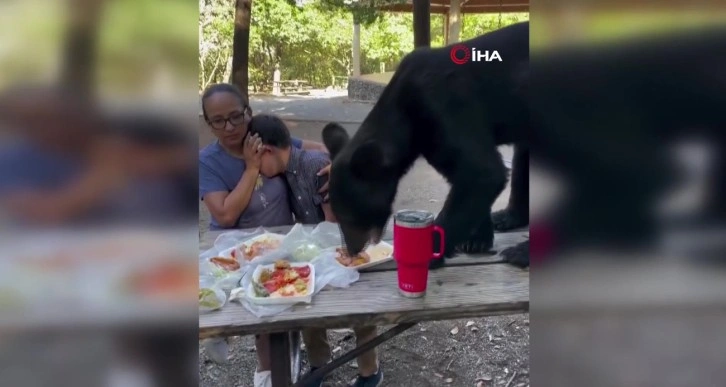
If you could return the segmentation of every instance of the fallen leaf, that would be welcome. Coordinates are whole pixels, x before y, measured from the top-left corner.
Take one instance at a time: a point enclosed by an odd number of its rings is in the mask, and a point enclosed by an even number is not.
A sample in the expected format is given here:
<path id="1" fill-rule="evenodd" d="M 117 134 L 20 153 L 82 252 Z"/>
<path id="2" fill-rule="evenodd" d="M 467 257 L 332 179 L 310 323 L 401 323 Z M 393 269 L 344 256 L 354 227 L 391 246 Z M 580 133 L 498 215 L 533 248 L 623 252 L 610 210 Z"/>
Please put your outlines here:
<path id="1" fill-rule="evenodd" d="M 485 382 L 492 381 L 492 377 L 489 375 L 485 374 L 477 378 L 476 382 Z"/>
<path id="2" fill-rule="evenodd" d="M 478 332 L 479 328 L 478 329 L 475 325 L 474 327 L 471 327 L 471 331 L 474 332 Z"/>
<path id="3" fill-rule="evenodd" d="M 423 339 L 427 341 L 429 340 L 424 336 L 422 336 Z"/>
<path id="4" fill-rule="evenodd" d="M 485 382 L 483 381 L 479 381 L 476 383 L 476 387 L 486 387 Z"/>
<path id="5" fill-rule="evenodd" d="M 421 333 L 422 332 L 425 332 L 426 330 L 426 328 L 422 328 L 424 327 L 420 328 Z"/>
<path id="6" fill-rule="evenodd" d="M 490 342 L 494 339 L 493 338 L 491 334 L 488 334 L 488 338 Z"/>
<path id="7" fill-rule="evenodd" d="M 454 335 L 458 334 L 459 330 L 458 327 L 454 327 L 451 331 L 451 334 Z"/>
<path id="8" fill-rule="evenodd" d="M 334 348 L 332 352 L 335 353 L 336 353 L 342 350 L 343 349 L 339 346 L 335 348 L 335 350 Z"/>
<path id="9" fill-rule="evenodd" d="M 508 374 L 509 372 L 508 368 L 505 367 L 504 370 L 505 374 Z"/>
<path id="10" fill-rule="evenodd" d="M 448 378 L 443 381 L 446 383 L 452 383 L 453 381 L 453 379 L 452 378 Z"/>
<path id="11" fill-rule="evenodd" d="M 350 362 L 352 363 L 348 363 L 349 367 L 357 369 L 358 367 L 357 363 L 355 362 Z"/>
<path id="12" fill-rule="evenodd" d="M 434 373 L 435 376 L 440 378 L 444 378 L 442 377 L 444 376 L 438 373 Z"/>
<path id="13" fill-rule="evenodd" d="M 475 324 L 474 321 L 469 321 L 466 323 L 466 327 L 469 327 Z"/>

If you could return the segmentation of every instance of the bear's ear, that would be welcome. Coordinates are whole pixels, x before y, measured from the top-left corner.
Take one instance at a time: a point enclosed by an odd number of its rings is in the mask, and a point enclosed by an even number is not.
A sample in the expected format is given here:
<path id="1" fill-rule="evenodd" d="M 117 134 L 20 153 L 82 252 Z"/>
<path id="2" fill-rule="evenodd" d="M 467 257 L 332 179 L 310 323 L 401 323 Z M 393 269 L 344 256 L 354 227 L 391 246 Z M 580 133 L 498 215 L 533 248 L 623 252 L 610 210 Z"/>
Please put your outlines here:
<path id="1" fill-rule="evenodd" d="M 351 169 L 354 175 L 367 180 L 372 179 L 381 179 L 390 175 L 393 167 L 393 160 L 390 154 L 382 144 L 376 141 L 371 140 L 364 143 L 355 150 L 351 158 Z"/>
<path id="2" fill-rule="evenodd" d="M 330 153 L 331 159 L 332 161 L 337 155 L 349 141 L 349 136 L 346 130 L 342 126 L 334 122 L 329 123 L 323 128 L 322 133 L 323 142 Z"/>

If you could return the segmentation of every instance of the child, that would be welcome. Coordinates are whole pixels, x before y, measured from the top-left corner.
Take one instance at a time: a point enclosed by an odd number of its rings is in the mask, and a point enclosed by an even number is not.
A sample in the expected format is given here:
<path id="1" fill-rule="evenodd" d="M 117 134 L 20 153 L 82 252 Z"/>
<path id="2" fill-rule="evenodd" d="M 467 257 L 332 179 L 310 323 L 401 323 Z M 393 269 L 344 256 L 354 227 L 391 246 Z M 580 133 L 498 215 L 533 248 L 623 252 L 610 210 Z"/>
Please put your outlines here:
<path id="1" fill-rule="evenodd" d="M 301 150 L 291 146 L 289 130 L 281 119 L 273 115 L 262 114 L 253 117 L 249 128 L 250 134 L 257 134 L 263 143 L 263 153 L 261 157 L 260 173 L 268 177 L 283 175 L 288 183 L 291 205 L 297 221 L 306 224 L 315 224 L 325 221 L 335 221 L 330 206 L 319 192 L 320 188 L 326 183 L 327 177 L 319 177 L 317 172 L 330 163 L 329 156 L 323 152 Z M 330 360 L 331 354 L 326 331 L 322 329 L 305 329 L 302 335 L 307 349 L 311 371 L 323 366 Z M 375 387 L 380 385 L 383 375 L 378 364 L 376 350 L 370 350 L 357 358 L 359 374 L 351 387 Z M 376 326 L 354 328 L 359 346 L 377 336 Z M 311 387 L 318 387 L 322 385 L 322 378 L 309 385 Z"/>

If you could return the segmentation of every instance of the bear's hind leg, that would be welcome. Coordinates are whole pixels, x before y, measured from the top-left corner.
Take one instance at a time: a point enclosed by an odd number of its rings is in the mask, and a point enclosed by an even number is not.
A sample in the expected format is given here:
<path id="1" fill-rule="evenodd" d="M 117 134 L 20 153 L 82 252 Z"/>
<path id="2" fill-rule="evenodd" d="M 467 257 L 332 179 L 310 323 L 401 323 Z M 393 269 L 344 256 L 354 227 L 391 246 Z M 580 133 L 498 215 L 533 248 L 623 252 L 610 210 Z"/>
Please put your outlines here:
<path id="1" fill-rule="evenodd" d="M 505 209 L 492 213 L 492 220 L 496 231 L 503 232 L 526 226 L 529 224 L 529 150 L 523 145 L 515 145 L 512 170 L 511 187 L 511 191 L 508 205 Z"/>

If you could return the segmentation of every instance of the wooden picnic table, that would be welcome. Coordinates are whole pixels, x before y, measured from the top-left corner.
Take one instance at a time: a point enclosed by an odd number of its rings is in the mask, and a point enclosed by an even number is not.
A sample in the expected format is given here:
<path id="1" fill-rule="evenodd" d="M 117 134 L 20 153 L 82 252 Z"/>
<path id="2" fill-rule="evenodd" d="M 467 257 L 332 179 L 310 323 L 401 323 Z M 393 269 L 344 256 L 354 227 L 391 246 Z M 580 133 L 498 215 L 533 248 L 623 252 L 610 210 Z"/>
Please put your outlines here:
<path id="1" fill-rule="evenodd" d="M 273 81 L 273 84 L 277 84 L 280 88 L 280 91 L 284 94 L 309 94 L 312 88 L 306 80 L 300 80 L 297 79 L 293 80 L 287 80 Z"/>
<path id="2" fill-rule="evenodd" d="M 270 333 L 272 377 L 273 387 L 289 387 L 296 381 L 295 387 L 312 378 L 322 376 L 420 322 L 521 313 L 529 310 L 529 272 L 504 263 L 499 254 L 470 256 L 462 255 L 447 260 L 446 267 L 430 272 L 426 297 L 412 299 L 401 296 L 398 291 L 396 266 L 394 261 L 389 262 L 363 270 L 359 280 L 347 288 L 325 288 L 314 296 L 312 304 L 299 304 L 275 316 L 258 318 L 237 303 L 229 303 L 218 311 L 199 315 L 199 339 L 265 333 Z M 397 324 L 373 340 L 335 359 L 329 364 L 298 380 L 299 366 L 299 335 L 289 333 L 310 327 L 331 329 L 374 325 L 379 326 Z M 494 250 L 499 251 L 528 239 L 528 230 L 495 234 Z M 222 231 L 213 231 L 206 234 L 200 244 L 201 252 L 209 249 Z M 268 231 L 286 234 L 292 227 L 267 228 Z M 391 226 L 382 239 L 391 242 Z"/>

